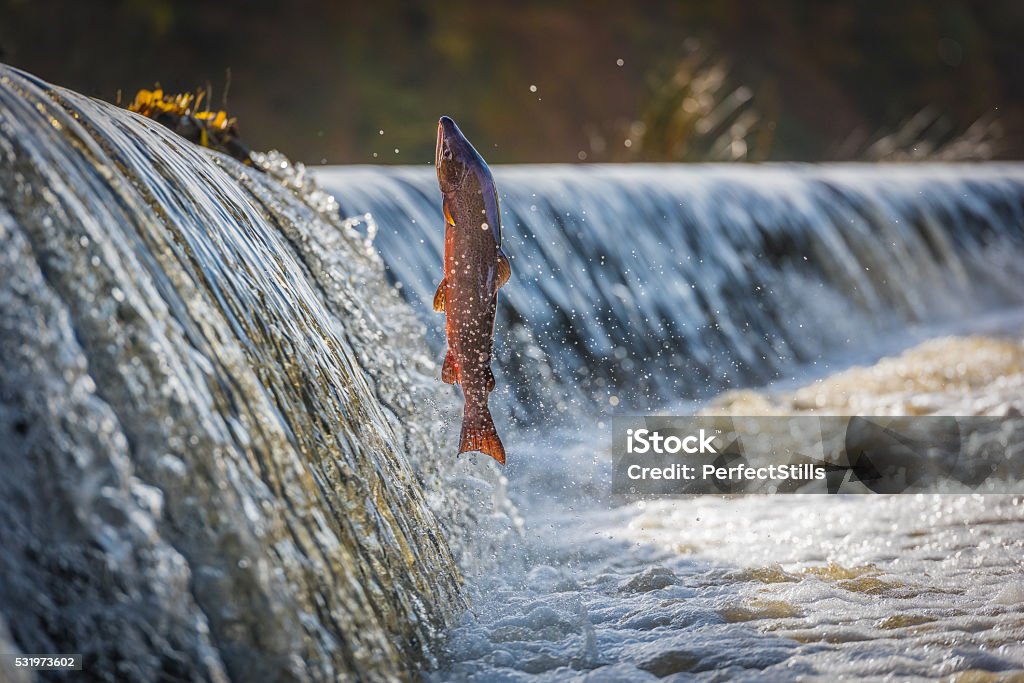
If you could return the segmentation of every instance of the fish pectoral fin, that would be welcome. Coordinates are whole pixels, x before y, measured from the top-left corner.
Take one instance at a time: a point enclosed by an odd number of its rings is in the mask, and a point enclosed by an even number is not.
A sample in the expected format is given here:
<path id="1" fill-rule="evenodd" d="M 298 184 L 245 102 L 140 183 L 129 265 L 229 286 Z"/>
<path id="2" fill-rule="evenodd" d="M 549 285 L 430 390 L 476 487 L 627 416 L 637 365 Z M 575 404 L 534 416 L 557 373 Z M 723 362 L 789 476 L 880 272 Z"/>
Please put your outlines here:
<path id="1" fill-rule="evenodd" d="M 443 198 L 443 211 L 446 223 L 446 225 L 454 226 L 455 222 L 450 210 L 447 198 Z"/>
<path id="2" fill-rule="evenodd" d="M 449 384 L 457 384 L 460 382 L 458 365 L 455 360 L 451 350 L 449 349 L 445 357 L 442 369 L 442 381 Z"/>
<path id="3" fill-rule="evenodd" d="M 504 254 L 499 248 L 498 255 L 497 278 L 497 287 L 499 288 L 505 284 L 509 280 L 511 273 L 510 263 Z"/>
<path id="4" fill-rule="evenodd" d="M 445 312 L 446 308 L 446 279 L 443 279 L 438 286 L 433 299 L 433 309 L 437 312 Z"/>

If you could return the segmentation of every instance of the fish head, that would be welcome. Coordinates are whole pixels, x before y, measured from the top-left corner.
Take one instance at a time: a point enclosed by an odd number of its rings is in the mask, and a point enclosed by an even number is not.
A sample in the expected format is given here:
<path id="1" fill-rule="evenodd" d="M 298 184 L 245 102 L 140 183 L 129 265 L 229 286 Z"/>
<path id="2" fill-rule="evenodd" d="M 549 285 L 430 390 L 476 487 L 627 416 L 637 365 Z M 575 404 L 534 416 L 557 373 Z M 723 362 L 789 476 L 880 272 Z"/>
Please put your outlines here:
<path id="1" fill-rule="evenodd" d="M 481 203 L 483 217 L 480 226 L 490 230 L 497 244 L 501 243 L 500 211 L 495 183 L 488 165 L 450 117 L 444 115 L 439 119 L 435 160 L 441 194 L 460 205 L 459 197 L 466 198 L 478 197 Z M 473 215 L 477 213 L 474 207 Z"/>
<path id="2" fill-rule="evenodd" d="M 474 190 L 478 191 L 484 187 L 493 185 L 493 179 L 485 161 L 449 116 L 442 116 L 439 121 L 435 154 L 435 162 L 440 188 L 443 194 L 447 195 Z"/>

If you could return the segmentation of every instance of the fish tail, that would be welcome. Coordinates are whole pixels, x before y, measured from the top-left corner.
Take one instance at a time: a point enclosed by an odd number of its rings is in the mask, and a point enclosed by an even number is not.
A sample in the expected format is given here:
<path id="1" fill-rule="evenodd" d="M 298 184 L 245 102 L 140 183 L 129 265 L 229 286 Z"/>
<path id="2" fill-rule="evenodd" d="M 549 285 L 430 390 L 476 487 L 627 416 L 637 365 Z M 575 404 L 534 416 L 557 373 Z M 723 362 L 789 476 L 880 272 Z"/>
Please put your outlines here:
<path id="1" fill-rule="evenodd" d="M 486 404 L 479 408 L 474 409 L 467 405 L 465 413 L 461 432 L 459 453 L 470 451 L 480 451 L 494 458 L 499 463 L 503 465 L 505 461 L 505 451 L 488 408 Z"/>

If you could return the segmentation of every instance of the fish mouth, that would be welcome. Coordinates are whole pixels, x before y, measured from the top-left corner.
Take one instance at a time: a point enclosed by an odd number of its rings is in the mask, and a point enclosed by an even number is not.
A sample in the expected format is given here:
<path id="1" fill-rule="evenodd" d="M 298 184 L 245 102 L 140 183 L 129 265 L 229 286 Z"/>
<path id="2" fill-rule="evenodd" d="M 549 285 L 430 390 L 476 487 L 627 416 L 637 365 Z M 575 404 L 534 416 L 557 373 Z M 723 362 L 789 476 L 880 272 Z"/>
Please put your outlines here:
<path id="1" fill-rule="evenodd" d="M 459 131 L 453 119 L 446 115 L 442 115 L 439 120 L 439 134 L 448 133 L 455 131 Z"/>
<path id="2" fill-rule="evenodd" d="M 437 172 L 439 181 L 444 187 L 444 182 L 442 178 L 442 173 L 443 153 L 446 146 L 454 152 L 452 145 L 456 144 L 461 137 L 461 133 L 452 118 L 448 116 L 441 116 L 438 123 L 436 148 L 435 149 L 435 165 Z"/>
<path id="3" fill-rule="evenodd" d="M 442 116 L 437 122 L 437 144 L 434 148 L 434 166 L 437 170 L 437 181 L 443 190 L 444 182 L 441 171 L 441 156 L 444 151 L 444 142 L 447 132 L 456 124 L 450 117 Z"/>
<path id="4" fill-rule="evenodd" d="M 446 116 L 442 116 L 439 121 L 437 131 L 437 135 L 435 151 L 435 166 L 437 170 L 440 174 L 441 164 L 441 157 L 444 144 L 445 132 L 444 128 Z"/>

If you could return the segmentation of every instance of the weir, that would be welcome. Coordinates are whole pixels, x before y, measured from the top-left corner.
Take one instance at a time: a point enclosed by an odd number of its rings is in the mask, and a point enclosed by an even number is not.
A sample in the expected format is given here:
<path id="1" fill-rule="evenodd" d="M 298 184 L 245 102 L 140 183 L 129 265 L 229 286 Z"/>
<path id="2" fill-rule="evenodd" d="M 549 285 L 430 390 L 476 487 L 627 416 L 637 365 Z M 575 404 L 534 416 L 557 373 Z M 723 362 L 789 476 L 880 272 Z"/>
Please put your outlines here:
<path id="1" fill-rule="evenodd" d="M 467 504 L 445 487 L 438 438 L 424 406 L 449 400 L 432 379 L 435 369 L 421 349 L 422 328 L 386 282 L 378 258 L 336 218 L 330 204 L 294 193 L 275 178 L 193 145 L 151 121 L 4 67 L 0 71 L 0 487 L 0 636 L 2 652 L 83 653 L 85 670 L 115 680 L 390 680 L 411 675 L 463 605 L 454 555 L 472 524 L 461 515 Z"/>
<path id="2" fill-rule="evenodd" d="M 887 334 L 914 326 L 951 323 L 1024 302 L 1024 166 L 1017 164 L 953 165 L 848 165 L 638 165 L 522 166 L 493 168 L 502 206 L 504 247 L 512 262 L 512 278 L 499 294 L 496 347 L 497 400 L 503 400 L 524 421 L 555 412 L 570 420 L 576 411 L 599 406 L 640 411 L 783 377 L 795 367 L 858 355 Z M 339 167 L 316 171 L 317 179 L 337 198 L 343 215 L 372 214 L 379 228 L 375 242 L 392 278 L 429 327 L 435 356 L 443 349 L 443 318 L 429 307 L 440 276 L 444 229 L 433 168 Z"/>

